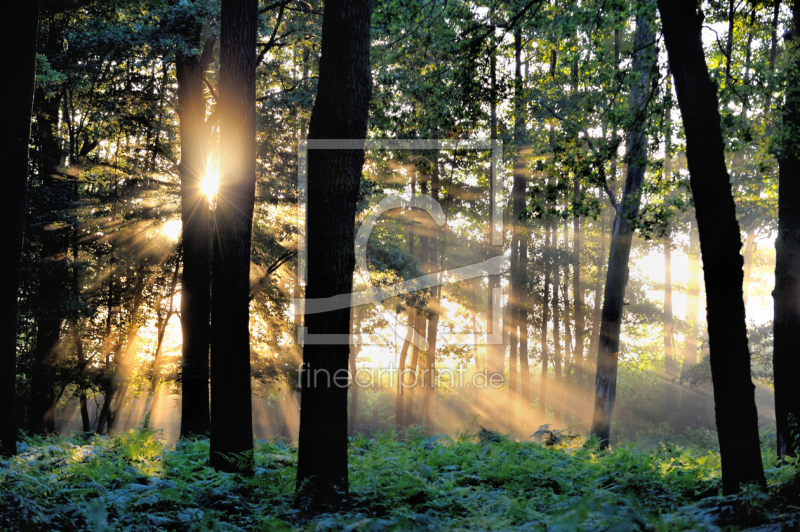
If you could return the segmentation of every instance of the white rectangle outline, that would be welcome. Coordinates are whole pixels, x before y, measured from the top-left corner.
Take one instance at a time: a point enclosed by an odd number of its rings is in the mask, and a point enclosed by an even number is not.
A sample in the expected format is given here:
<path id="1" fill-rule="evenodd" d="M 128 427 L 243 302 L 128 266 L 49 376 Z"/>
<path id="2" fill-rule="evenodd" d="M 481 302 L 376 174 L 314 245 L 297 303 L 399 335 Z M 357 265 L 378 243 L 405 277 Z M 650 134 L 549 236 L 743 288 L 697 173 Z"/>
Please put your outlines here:
<path id="1" fill-rule="evenodd" d="M 493 246 L 502 246 L 503 220 L 500 212 L 501 196 L 501 189 L 498 185 L 498 170 L 503 151 L 503 142 L 497 139 L 455 140 L 421 139 L 298 139 L 297 183 L 298 197 L 297 211 L 298 233 L 298 243 L 297 280 L 301 280 L 304 287 L 307 283 L 307 250 L 305 245 L 307 192 L 307 154 L 309 149 L 352 149 L 377 150 L 406 149 L 452 151 L 462 149 L 491 150 L 491 188 L 494 192 L 494 200 L 491 215 L 491 237 Z M 493 287 L 492 333 L 440 333 L 437 337 L 451 345 L 501 345 L 503 338 L 500 322 L 502 287 Z M 377 334 L 308 334 L 303 326 L 297 326 L 297 345 L 302 346 L 306 343 L 313 345 L 348 345 L 352 342 L 357 345 L 378 345 L 384 347 L 391 345 L 390 341 Z M 304 298 L 295 301 L 295 313 L 303 314 Z"/>

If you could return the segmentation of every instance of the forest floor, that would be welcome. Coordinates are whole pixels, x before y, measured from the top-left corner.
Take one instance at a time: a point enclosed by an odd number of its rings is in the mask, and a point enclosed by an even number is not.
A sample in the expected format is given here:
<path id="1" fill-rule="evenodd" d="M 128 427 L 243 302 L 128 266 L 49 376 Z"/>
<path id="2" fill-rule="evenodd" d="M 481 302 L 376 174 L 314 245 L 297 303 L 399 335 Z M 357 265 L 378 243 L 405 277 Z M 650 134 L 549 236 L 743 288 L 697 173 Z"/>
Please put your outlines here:
<path id="1" fill-rule="evenodd" d="M 363 531 L 394 530 L 530 530 L 554 531 L 800 530 L 800 467 L 797 460 L 779 463 L 767 440 L 763 442 L 769 490 L 747 489 L 735 497 L 720 496 L 720 455 L 710 445 L 665 443 L 650 439 L 600 452 L 594 441 L 541 430 L 531 441 L 515 441 L 500 434 L 479 429 L 452 436 L 427 437 L 420 431 L 411 431 L 401 439 L 392 432 L 350 439 L 350 495 L 339 512 L 310 516 L 293 507 L 297 445 L 284 440 L 259 441 L 255 454 L 256 474 L 251 478 L 213 471 L 207 464 L 209 441 L 194 440 L 166 446 L 152 431 L 140 430 L 117 436 L 26 438 L 20 445 L 20 455 L 0 463 L 0 531 L 230 530 L 332 530 Z"/>

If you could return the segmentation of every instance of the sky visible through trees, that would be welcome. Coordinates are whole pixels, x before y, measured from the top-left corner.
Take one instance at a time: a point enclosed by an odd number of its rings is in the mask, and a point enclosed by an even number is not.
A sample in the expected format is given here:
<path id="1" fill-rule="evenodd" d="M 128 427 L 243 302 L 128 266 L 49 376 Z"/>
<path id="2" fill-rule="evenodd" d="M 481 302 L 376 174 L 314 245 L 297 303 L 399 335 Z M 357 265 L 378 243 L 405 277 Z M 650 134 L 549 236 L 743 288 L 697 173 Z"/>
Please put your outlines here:
<path id="1" fill-rule="evenodd" d="M 0 147 L 7 165 L 0 357 L 5 397 L 0 424 L 0 528 L 101 530 L 341 528 L 605 530 L 642 521 L 642 529 L 711 530 L 800 524 L 800 389 L 793 380 L 800 369 L 800 147 L 798 5 L 780 0 L 673 1 L 421 0 L 42 0 L 13 8 L 3 25 L 8 83 L 1 89 Z M 132 484 L 161 486 L 184 486 L 181 497 L 154 491 L 145 522 L 124 524 L 140 500 L 126 495 Z M 21 478 L 56 484 L 52 501 Z M 224 496 L 202 493 L 204 481 L 218 482 Z M 78 518 L 69 527 L 58 520 L 69 508 Z M 494 500 L 483 514 L 470 497 Z M 30 518 L 11 516 L 22 500 Z M 386 505 L 367 502 L 383 489 Z M 608 479 L 633 467 L 632 477 Z M 528 487 L 524 475 L 545 479 Z M 568 475 L 552 470 L 560 459 Z"/>

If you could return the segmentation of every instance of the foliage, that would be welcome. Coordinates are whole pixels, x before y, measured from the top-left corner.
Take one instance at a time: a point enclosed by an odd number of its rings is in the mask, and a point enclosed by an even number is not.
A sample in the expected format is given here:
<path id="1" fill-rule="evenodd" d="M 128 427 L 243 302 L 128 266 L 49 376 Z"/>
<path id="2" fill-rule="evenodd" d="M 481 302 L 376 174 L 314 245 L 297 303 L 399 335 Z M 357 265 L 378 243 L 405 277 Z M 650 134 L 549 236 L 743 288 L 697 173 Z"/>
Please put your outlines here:
<path id="1" fill-rule="evenodd" d="M 297 447 L 285 439 L 259 440 L 255 453 L 256 472 L 252 479 L 215 471 L 207 465 L 209 442 L 203 439 L 182 440 L 173 446 L 164 444 L 153 431 L 137 430 L 115 437 L 94 436 L 87 441 L 69 437 L 25 438 L 18 455 L 0 465 L 0 526 L 5 530 L 192 530 L 546 530 L 551 531 L 628 530 L 738 530 L 771 523 L 800 524 L 797 503 L 800 470 L 797 459 L 780 463 L 767 452 L 769 491 L 764 493 L 749 488 L 734 497 L 719 497 L 719 454 L 702 448 L 661 443 L 652 449 L 637 443 L 601 453 L 593 440 L 566 439 L 551 445 L 516 440 L 485 429 L 432 437 L 413 429 L 402 435 L 390 430 L 370 438 L 361 435 L 350 440 L 351 493 L 340 511 L 311 517 L 292 509 Z"/>

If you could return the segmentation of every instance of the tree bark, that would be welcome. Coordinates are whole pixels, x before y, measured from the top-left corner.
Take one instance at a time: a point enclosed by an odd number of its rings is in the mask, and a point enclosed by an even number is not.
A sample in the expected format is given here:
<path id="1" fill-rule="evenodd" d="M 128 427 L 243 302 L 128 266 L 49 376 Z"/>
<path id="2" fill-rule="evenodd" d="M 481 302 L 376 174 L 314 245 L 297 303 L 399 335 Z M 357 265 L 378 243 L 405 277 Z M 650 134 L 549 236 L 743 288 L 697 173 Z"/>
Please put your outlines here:
<path id="1" fill-rule="evenodd" d="M 634 54 L 631 99 L 631 113 L 635 118 L 627 138 L 627 153 L 628 165 L 623 194 L 614 220 L 602 310 L 595 385 L 595 402 L 591 433 L 599 438 L 602 449 L 609 445 L 611 423 L 616 393 L 617 368 L 620 346 L 620 331 L 624 308 L 625 290 L 628 278 L 628 266 L 633 234 L 632 220 L 638 215 L 641 195 L 641 188 L 646 168 L 647 156 L 646 111 L 649 88 L 655 72 L 655 55 L 651 43 L 654 39 L 653 14 L 647 9 L 636 17 L 635 47 L 638 51 Z"/>
<path id="2" fill-rule="evenodd" d="M 181 191 L 182 240 L 184 263 L 181 285 L 182 358 L 181 368 L 182 392 L 180 433 L 182 437 L 208 434 L 210 427 L 209 396 L 209 369 L 211 286 L 210 211 L 209 199 L 204 190 L 203 183 L 206 174 L 208 133 L 205 121 L 206 107 L 203 77 L 208 66 L 213 59 L 214 40 L 208 40 L 201 56 L 180 56 L 176 63 L 177 90 L 180 125 L 181 159 L 179 166 Z M 187 38 L 199 46 L 200 24 L 196 23 L 184 30 Z"/>
<path id="3" fill-rule="evenodd" d="M 766 486 L 759 444 L 757 414 L 750 371 L 750 354 L 748 346 L 742 290 L 743 274 L 743 260 L 740 252 L 742 243 L 725 159 L 716 87 L 710 79 L 705 61 L 701 37 L 703 17 L 693 0 L 658 0 L 667 51 L 685 129 L 690 182 L 696 209 L 707 299 L 707 313 L 710 347 L 710 358 L 721 459 L 723 492 L 736 493 L 742 484 L 754 482 Z"/>
<path id="4" fill-rule="evenodd" d="M 219 97 L 220 129 L 220 177 L 215 214 L 215 243 L 213 251 L 212 283 L 211 368 L 211 418 L 210 463 L 217 470 L 253 473 L 253 446 L 249 322 L 250 257 L 255 188 L 256 140 L 255 84 L 257 21 L 257 0 L 222 0 Z"/>
<path id="5" fill-rule="evenodd" d="M 0 86 L 0 101 L 4 102 L 0 109 L 0 148 L 4 165 L 4 194 L 6 205 L 0 212 L 0 223 L 7 235 L 7 246 L 0 262 L 0 270 L 6 272 L 0 285 L 0 374 L 3 380 L 0 386 L 3 407 L 0 414 L 0 454 L 7 457 L 16 454 L 17 429 L 15 424 L 16 382 L 16 337 L 18 289 L 27 200 L 28 158 L 28 143 L 30 134 L 35 70 L 39 1 L 33 0 L 29 2 L 13 2 L 6 6 L 0 33 L 0 41 L 6 57 L 4 64 L 6 78 Z"/>
<path id="6" fill-rule="evenodd" d="M 313 299 L 340 295 L 350 299 L 354 266 L 354 220 L 364 158 L 363 141 L 366 135 L 369 102 L 372 88 L 370 64 L 370 28 L 372 0 L 327 0 L 324 11 L 318 88 L 309 128 L 309 139 L 356 139 L 350 149 L 334 150 L 308 150 L 307 250 L 309 259 L 306 298 Z M 307 507 L 336 506 L 348 490 L 347 463 L 347 390 L 322 379 L 311 385 L 303 380 L 297 478 L 297 502 Z M 304 375 L 321 369 L 332 376 L 339 370 L 348 368 L 348 345 L 305 344 L 304 348 Z M 347 334 L 350 330 L 348 308 L 324 313 L 306 314 L 305 323 L 308 334 Z"/>
<path id="7" fill-rule="evenodd" d="M 800 370 L 800 357 L 797 350 L 800 343 L 800 153 L 797 140 L 800 133 L 800 52 L 796 31 L 800 28 L 800 4 L 793 2 L 793 38 L 786 40 L 792 61 L 788 73 L 789 78 L 783 116 L 783 138 L 788 140 L 780 147 L 779 162 L 779 215 L 776 254 L 774 303 L 774 344 L 773 359 L 778 453 L 782 456 L 795 456 L 800 449 L 800 439 L 792 435 L 800 426 L 800 389 L 794 381 Z"/>
<path id="8" fill-rule="evenodd" d="M 63 318 L 63 308 L 61 304 L 63 282 L 66 275 L 65 263 L 68 246 L 67 226 L 41 230 L 42 251 L 41 256 L 42 261 L 39 277 L 38 301 L 42 309 L 37 322 L 36 344 L 33 355 L 34 360 L 31 378 L 31 390 L 28 417 L 28 429 L 36 435 L 55 432 L 54 404 L 56 397 L 54 366 L 58 355 L 57 350 Z M 44 185 L 54 194 L 57 189 Z"/>

